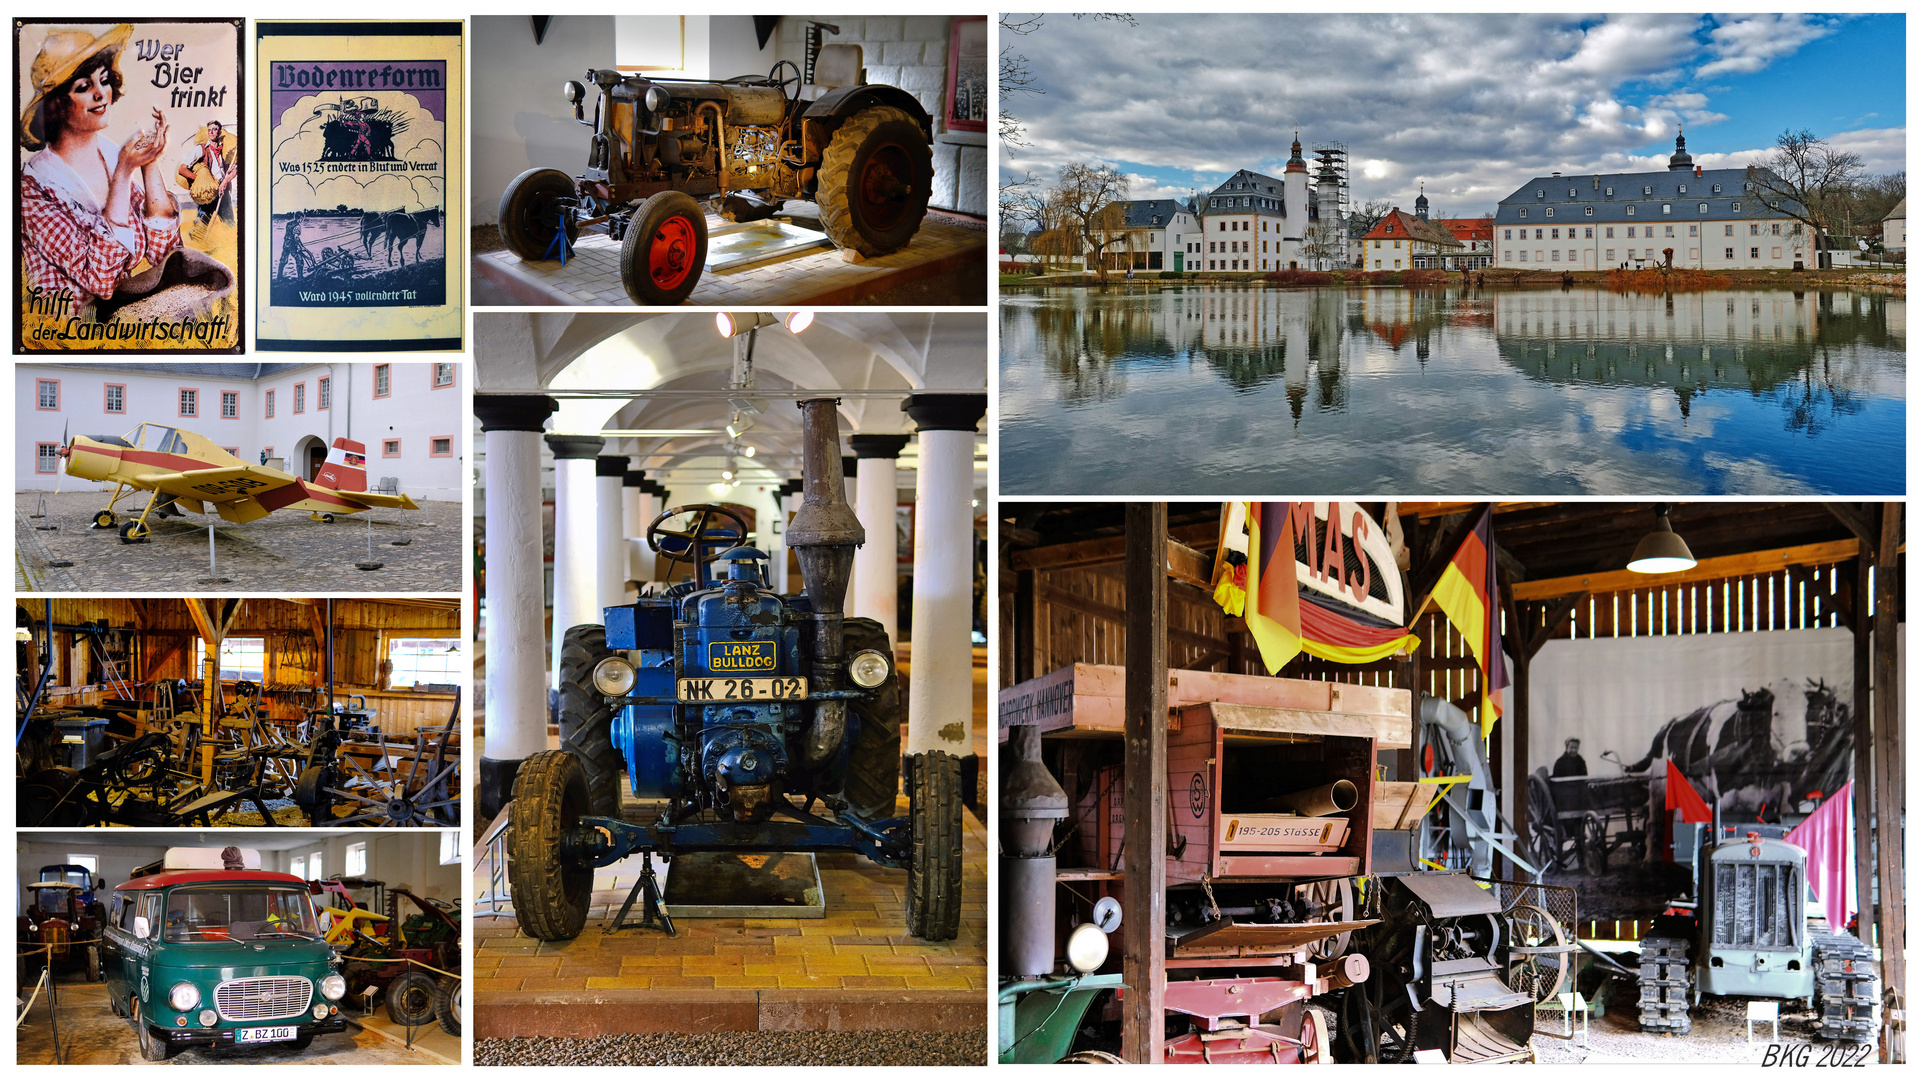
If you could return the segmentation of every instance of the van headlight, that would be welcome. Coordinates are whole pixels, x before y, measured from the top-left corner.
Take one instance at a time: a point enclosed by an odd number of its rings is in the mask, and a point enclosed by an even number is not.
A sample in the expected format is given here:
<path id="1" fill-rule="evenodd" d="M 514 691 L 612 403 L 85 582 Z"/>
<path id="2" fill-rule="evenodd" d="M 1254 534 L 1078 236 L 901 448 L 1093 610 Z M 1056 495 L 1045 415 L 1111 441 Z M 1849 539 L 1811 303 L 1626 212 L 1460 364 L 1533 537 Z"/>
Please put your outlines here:
<path id="1" fill-rule="evenodd" d="M 875 688 L 884 683 L 890 671 L 891 663 L 883 653 L 873 650 L 865 650 L 854 655 L 848 665 L 849 678 L 858 686 L 867 689 Z"/>
<path id="2" fill-rule="evenodd" d="M 196 1007 L 200 1001 L 200 995 L 196 986 L 188 982 L 181 982 L 171 988 L 168 998 L 170 1004 L 177 1011 L 185 1012 Z"/>
<path id="3" fill-rule="evenodd" d="M 592 679 L 595 688 L 606 697 L 621 697 L 627 695 L 635 684 L 636 679 L 634 667 L 622 657 L 612 656 L 601 661 L 593 670 Z"/>
<path id="4" fill-rule="evenodd" d="M 319 986 L 322 995 L 331 1001 L 337 1001 L 344 997 L 347 988 L 345 980 L 340 974 L 334 973 L 326 976 L 320 981 Z"/>

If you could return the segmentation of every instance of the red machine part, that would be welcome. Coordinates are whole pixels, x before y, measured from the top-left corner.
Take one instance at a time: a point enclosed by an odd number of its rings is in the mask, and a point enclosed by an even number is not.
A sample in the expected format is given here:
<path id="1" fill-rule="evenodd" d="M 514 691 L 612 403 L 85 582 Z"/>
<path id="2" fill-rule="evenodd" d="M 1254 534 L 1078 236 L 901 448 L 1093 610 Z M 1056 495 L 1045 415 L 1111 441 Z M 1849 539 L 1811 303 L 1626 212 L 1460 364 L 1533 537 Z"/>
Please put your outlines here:
<path id="1" fill-rule="evenodd" d="M 1164 1061 L 1177 1064 L 1330 1063 L 1329 1036 L 1323 1012 L 1303 1004 L 1316 990 L 1315 983 L 1279 978 L 1254 978 L 1177 981 L 1166 984 L 1166 1011 L 1196 1017 L 1203 1029 L 1166 1042 Z M 1262 1017 L 1279 1014 L 1275 1023 L 1259 1023 Z"/>

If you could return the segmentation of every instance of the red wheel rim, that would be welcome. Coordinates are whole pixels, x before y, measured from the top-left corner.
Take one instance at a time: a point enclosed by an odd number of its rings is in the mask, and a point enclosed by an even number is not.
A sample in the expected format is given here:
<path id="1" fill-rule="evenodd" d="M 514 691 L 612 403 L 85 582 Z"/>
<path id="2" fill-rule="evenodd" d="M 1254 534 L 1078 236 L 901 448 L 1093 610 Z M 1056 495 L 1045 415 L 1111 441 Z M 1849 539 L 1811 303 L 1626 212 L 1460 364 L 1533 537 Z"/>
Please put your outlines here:
<path id="1" fill-rule="evenodd" d="M 902 219 L 910 200 L 913 172 L 912 163 L 905 149 L 897 144 L 889 144 L 878 148 L 868 156 L 861 168 L 857 191 L 863 218 L 870 226 L 882 231 L 889 230 Z"/>
<path id="2" fill-rule="evenodd" d="M 663 290 L 670 290 L 679 286 L 693 269 L 697 239 L 694 224 L 684 216 L 673 216 L 662 222 L 651 237 L 648 252 L 648 274 L 655 286 Z"/>

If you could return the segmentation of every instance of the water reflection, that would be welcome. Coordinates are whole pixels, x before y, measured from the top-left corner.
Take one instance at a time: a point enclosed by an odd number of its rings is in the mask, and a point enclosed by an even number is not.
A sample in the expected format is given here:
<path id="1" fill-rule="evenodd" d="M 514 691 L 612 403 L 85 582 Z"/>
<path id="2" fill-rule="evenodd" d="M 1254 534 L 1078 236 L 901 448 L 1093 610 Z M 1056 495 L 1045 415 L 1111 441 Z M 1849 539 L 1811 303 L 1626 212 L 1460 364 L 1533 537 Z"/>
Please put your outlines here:
<path id="1" fill-rule="evenodd" d="M 1130 287 L 1013 294 L 1002 300 L 1002 483 L 1007 492 L 1176 494 L 1225 492 L 1402 493 L 1410 490 L 1481 491 L 1490 473 L 1512 484 L 1501 492 L 1903 492 L 1904 300 L 1873 293 L 1740 290 L 1673 296 L 1620 295 L 1593 289 L 1527 292 L 1444 289 L 1271 290 L 1254 287 Z M 1167 480 L 1146 481 L 1138 467 L 1148 461 L 1178 468 Z"/>

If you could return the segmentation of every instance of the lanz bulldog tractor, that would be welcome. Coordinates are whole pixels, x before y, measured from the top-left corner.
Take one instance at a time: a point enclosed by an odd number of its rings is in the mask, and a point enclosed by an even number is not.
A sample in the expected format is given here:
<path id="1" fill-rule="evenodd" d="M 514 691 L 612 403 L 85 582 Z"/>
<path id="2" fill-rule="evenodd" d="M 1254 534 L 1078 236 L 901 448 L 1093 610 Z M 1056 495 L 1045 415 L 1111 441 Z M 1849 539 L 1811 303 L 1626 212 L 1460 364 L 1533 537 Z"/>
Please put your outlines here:
<path id="1" fill-rule="evenodd" d="M 618 929 L 644 887 L 643 926 L 659 909 L 650 858 L 690 852 L 858 852 L 880 865 L 907 868 L 906 930 L 929 941 L 956 937 L 960 910 L 962 833 L 959 759 L 940 751 L 915 756 L 908 763 L 909 817 L 893 816 L 900 775 L 900 693 L 889 644 L 879 623 L 842 614 L 855 549 L 865 534 L 845 499 L 834 399 L 800 401 L 804 419 L 804 502 L 786 533 L 805 577 L 804 595 L 779 596 L 766 585 L 764 552 L 745 546 L 747 525 L 723 506 L 671 508 L 654 520 L 646 537 L 655 550 L 692 563 L 695 578 L 606 611 L 604 625 L 573 626 L 564 637 L 559 718 L 562 747 L 528 757 L 515 778 L 507 852 L 512 899 L 522 930 L 542 940 L 572 939 L 586 922 L 595 869 L 642 852 L 644 870 L 611 928 Z M 647 825 L 621 819 L 619 777 L 624 767 L 634 796 L 665 804 Z M 728 565 L 723 579 L 711 575 L 714 562 Z"/>
<path id="2" fill-rule="evenodd" d="M 734 223 L 763 219 L 779 212 L 784 200 L 812 200 L 819 205 L 821 223 L 833 243 L 871 257 L 894 252 L 909 243 L 925 215 L 932 175 L 930 116 L 912 95 L 891 85 L 865 84 L 836 87 L 811 102 L 798 97 L 803 77 L 792 61 L 780 61 L 767 76 L 742 76 L 718 82 L 653 79 L 609 69 L 587 69 L 584 80 L 599 88 L 592 118 L 586 118 L 584 83 L 570 80 L 562 87 L 578 121 L 594 130 L 584 170 L 574 178 L 555 168 L 534 168 L 513 179 L 500 199 L 499 228 L 506 247 L 525 261 L 562 258 L 583 227 L 604 225 L 609 237 L 621 243 L 621 277 L 627 293 L 639 305 L 678 305 L 693 291 L 706 262 L 708 230 L 698 198 L 710 200 L 717 214 Z"/>

